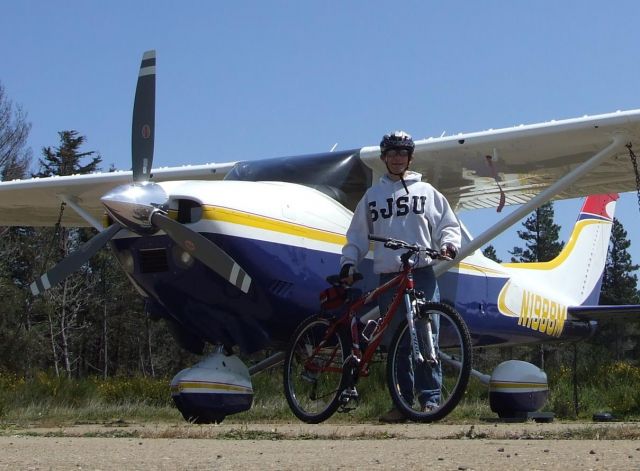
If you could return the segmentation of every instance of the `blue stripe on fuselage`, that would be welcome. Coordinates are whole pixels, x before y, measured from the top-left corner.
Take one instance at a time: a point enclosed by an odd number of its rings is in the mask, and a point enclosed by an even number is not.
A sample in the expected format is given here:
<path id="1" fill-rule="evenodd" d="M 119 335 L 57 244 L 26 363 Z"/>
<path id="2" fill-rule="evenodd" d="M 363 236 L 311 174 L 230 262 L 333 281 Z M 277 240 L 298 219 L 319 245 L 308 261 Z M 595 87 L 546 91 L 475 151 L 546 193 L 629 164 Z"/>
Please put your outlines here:
<path id="1" fill-rule="evenodd" d="M 252 289 L 245 295 L 196 260 L 189 268 L 182 265 L 179 259 L 180 248 L 166 236 L 122 238 L 113 241 L 117 250 L 130 249 L 134 256 L 136 269 L 133 276 L 137 283 L 189 331 L 209 342 L 240 346 L 243 351 L 251 352 L 269 347 L 274 342 L 286 342 L 299 322 L 319 311 L 318 294 L 329 286 L 324 279 L 338 271 L 340 254 L 326 252 L 259 240 L 210 234 L 203 234 L 217 244 L 243 267 L 253 279 Z M 464 317 L 476 346 L 540 341 L 551 337 L 517 325 L 518 319 L 502 315 L 497 308 L 498 295 L 508 278 L 485 277 L 480 271 L 476 274 L 460 273 L 449 271 L 439 279 L 441 300 L 454 306 Z M 168 271 L 141 274 L 139 250 L 164 247 L 167 255 Z M 365 278 L 359 287 L 366 291 L 377 287 L 378 277 L 372 273 L 372 260 L 365 260 L 359 267 Z M 566 324 L 564 333 L 580 336 L 586 335 L 579 326 L 575 329 Z"/>

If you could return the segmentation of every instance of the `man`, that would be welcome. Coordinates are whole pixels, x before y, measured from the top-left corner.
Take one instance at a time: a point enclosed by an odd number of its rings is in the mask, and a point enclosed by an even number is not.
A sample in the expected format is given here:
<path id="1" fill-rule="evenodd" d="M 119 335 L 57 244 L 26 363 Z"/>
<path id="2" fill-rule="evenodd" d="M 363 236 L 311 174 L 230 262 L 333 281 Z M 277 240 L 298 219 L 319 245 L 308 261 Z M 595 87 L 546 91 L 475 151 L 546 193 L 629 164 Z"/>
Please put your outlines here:
<path id="1" fill-rule="evenodd" d="M 434 248 L 439 247 L 442 254 L 455 259 L 461 242 L 459 222 L 445 197 L 429 184 L 421 181 L 422 175 L 409 170 L 415 146 L 410 135 L 400 130 L 384 136 L 380 144 L 381 158 L 387 169 L 387 173 L 367 191 L 357 206 L 347 233 L 347 242 L 342 251 L 340 276 L 343 282 L 350 284 L 356 267 L 369 251 L 369 234 L 400 239 L 411 243 Z M 400 384 L 401 395 L 409 402 L 414 402 L 414 390 L 423 411 L 437 406 L 440 396 L 440 388 L 442 380 L 440 365 L 433 367 L 426 365 L 413 371 L 407 363 L 406 381 Z M 382 242 L 374 242 L 374 272 L 380 275 L 380 284 L 390 281 L 401 269 L 400 252 L 385 248 Z M 424 292 L 426 299 L 439 301 L 439 294 L 431 259 L 421 255 L 414 272 L 415 287 Z M 395 407 L 380 418 L 383 422 L 399 422 L 406 419 Z M 402 303 L 388 332 L 388 338 L 392 336 L 399 322 L 407 316 Z M 380 312 L 385 313 L 392 300 L 393 292 L 389 291 L 379 298 Z M 433 333 L 436 343 L 439 319 L 434 319 Z"/>

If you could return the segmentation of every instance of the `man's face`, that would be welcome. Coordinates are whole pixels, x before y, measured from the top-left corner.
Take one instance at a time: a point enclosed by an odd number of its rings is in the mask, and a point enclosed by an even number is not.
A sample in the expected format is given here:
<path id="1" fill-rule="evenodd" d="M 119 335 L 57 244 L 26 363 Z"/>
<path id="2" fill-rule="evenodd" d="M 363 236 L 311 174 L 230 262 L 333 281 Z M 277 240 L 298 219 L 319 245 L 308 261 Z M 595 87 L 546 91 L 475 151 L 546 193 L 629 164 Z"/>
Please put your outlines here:
<path id="1" fill-rule="evenodd" d="M 407 168 L 409 163 L 409 159 L 410 153 L 407 149 L 390 149 L 384 153 L 383 158 L 388 168 L 392 174 L 402 174 Z"/>

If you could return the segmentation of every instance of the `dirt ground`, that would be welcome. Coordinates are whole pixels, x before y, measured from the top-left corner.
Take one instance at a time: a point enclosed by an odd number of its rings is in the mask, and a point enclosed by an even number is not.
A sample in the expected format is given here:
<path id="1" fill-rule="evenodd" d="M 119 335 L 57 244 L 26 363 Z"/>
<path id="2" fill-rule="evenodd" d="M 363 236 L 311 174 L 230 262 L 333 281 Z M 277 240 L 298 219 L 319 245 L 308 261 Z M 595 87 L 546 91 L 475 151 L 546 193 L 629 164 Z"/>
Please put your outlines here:
<path id="1" fill-rule="evenodd" d="M 415 424 L 387 425 L 373 425 L 227 424 L 213 426 L 117 423 L 101 425 L 81 425 L 53 428 L 5 428 L 0 431 L 0 469 L 90 469 L 94 470 L 123 469 L 162 470 L 167 469 L 353 469 L 357 468 L 380 469 L 488 470 L 504 469 L 549 470 L 597 469 L 640 470 L 640 424 L 535 424 L 419 425 Z"/>

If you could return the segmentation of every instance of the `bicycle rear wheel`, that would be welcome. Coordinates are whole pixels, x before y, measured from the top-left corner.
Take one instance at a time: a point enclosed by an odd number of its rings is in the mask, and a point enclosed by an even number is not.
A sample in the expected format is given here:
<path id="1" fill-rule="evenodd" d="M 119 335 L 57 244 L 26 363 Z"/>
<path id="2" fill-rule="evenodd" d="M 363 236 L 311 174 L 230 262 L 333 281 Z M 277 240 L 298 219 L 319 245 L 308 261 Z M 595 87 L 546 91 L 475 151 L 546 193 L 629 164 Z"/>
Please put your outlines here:
<path id="1" fill-rule="evenodd" d="M 416 330 L 422 355 L 425 359 L 429 358 L 426 345 L 426 329 L 427 321 L 433 324 L 439 321 L 438 338 L 436 345 L 437 364 L 431 365 L 426 362 L 418 364 L 413 357 L 408 326 L 406 319 L 400 324 L 389 347 L 387 362 L 387 378 L 389 390 L 395 405 L 408 419 L 419 422 L 431 422 L 440 420 L 450 413 L 460 401 L 466 389 L 471 371 L 472 357 L 471 341 L 468 329 L 459 313 L 446 304 L 429 302 L 422 307 L 415 319 Z"/>
<path id="2" fill-rule="evenodd" d="M 285 396 L 292 411 L 299 419 L 307 423 L 319 423 L 327 419 L 336 411 L 340 404 L 339 396 L 344 388 L 343 367 L 344 361 L 349 353 L 345 336 L 339 329 L 327 336 L 331 322 L 316 315 L 304 321 L 297 329 L 293 336 L 293 340 L 286 354 L 283 375 Z"/>

